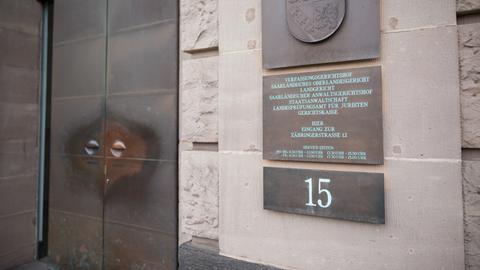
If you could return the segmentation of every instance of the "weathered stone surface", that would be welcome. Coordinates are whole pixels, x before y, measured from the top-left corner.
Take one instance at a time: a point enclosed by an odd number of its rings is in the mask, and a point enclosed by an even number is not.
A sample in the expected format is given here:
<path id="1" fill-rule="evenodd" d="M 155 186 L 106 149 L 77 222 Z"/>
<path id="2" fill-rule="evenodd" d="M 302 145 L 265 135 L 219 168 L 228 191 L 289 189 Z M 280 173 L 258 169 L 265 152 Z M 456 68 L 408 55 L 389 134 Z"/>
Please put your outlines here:
<path id="1" fill-rule="evenodd" d="M 477 217 L 467 216 L 465 219 L 465 270 L 475 270 L 480 269 L 480 217 L 476 216 Z"/>
<path id="2" fill-rule="evenodd" d="M 457 12 L 464 13 L 466 12 L 470 12 L 476 10 L 480 10 L 480 0 L 457 0 Z"/>
<path id="3" fill-rule="evenodd" d="M 219 205 L 218 200 L 218 152 L 187 151 L 181 153 L 180 170 L 180 232 L 195 236 L 212 239 L 218 239 L 218 209 Z"/>
<path id="4" fill-rule="evenodd" d="M 480 217 L 480 161 L 464 161 L 463 166 L 463 176 L 465 212 L 466 216 L 476 216 Z"/>
<path id="5" fill-rule="evenodd" d="M 196 246 L 189 242 L 182 244 L 179 248 L 179 270 L 221 270 L 225 269 L 232 270 L 280 270 L 279 268 L 243 261 L 223 256 L 214 251 Z"/>
<path id="6" fill-rule="evenodd" d="M 289 269 L 354 269 L 427 270 L 464 270 L 463 216 L 462 211 L 461 164 L 456 162 L 421 162 L 409 160 L 385 161 L 385 172 L 386 225 L 379 226 L 312 217 L 308 217 L 275 212 L 262 209 L 263 199 L 263 190 L 262 183 L 264 162 L 261 154 L 251 153 L 228 152 L 220 154 L 220 249 L 222 255 L 249 259 L 249 261 L 265 263 Z M 290 166 L 286 164 L 277 166 Z"/>
<path id="7" fill-rule="evenodd" d="M 467 24 L 459 26 L 460 65 L 461 89 L 462 115 L 463 145 L 464 148 L 480 148 L 480 23 L 475 24 Z"/>
<path id="8" fill-rule="evenodd" d="M 465 217 L 465 234 L 464 236 L 465 240 L 466 268 L 467 270 L 480 269 L 480 161 L 463 161 L 463 181 Z"/>
<path id="9" fill-rule="evenodd" d="M 460 147 L 461 135 L 460 118 L 459 89 L 457 31 L 456 27 L 438 27 L 414 31 L 407 31 L 384 34 L 382 42 L 383 91 L 385 98 L 384 113 L 385 157 L 389 157 L 449 159 L 460 159 Z"/>
<path id="10" fill-rule="evenodd" d="M 262 48 L 262 39 L 261 35 L 262 21 L 261 0 L 251 0 L 231 1 L 219 0 L 219 36 L 220 42 L 219 49 L 221 53 L 237 51 L 252 50 L 258 50 Z"/>
<path id="11" fill-rule="evenodd" d="M 204 142 L 218 142 L 218 57 L 211 57 L 209 58 L 196 59 L 183 61 L 181 88 L 181 141 Z"/>
<path id="12" fill-rule="evenodd" d="M 181 27 L 180 25 L 181 33 L 181 50 L 188 52 L 213 48 L 218 47 L 218 25 L 217 4 L 217 0 L 182 0 L 180 9 Z"/>
<path id="13" fill-rule="evenodd" d="M 262 67 L 261 52 L 257 50 L 252 50 L 239 53 L 229 53 L 220 56 L 219 81 L 219 121 L 220 125 L 219 132 L 219 147 L 220 151 L 236 151 L 259 152 L 262 148 Z"/>
<path id="14" fill-rule="evenodd" d="M 389 0 L 385 0 L 381 1 L 382 5 L 383 16 L 381 17 L 382 29 L 385 32 L 427 27 L 457 24 L 456 23 L 455 0 L 423 0 L 419 1 L 415 0 L 405 0 L 401 1 Z"/>

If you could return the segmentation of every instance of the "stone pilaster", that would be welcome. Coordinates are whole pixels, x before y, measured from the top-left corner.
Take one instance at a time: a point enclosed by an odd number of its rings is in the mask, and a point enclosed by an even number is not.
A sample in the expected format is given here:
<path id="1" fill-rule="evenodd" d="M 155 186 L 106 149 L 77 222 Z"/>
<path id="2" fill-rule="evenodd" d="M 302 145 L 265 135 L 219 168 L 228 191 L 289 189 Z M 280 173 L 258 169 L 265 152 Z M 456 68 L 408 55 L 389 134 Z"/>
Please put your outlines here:
<path id="1" fill-rule="evenodd" d="M 217 0 L 180 0 L 180 90 L 180 121 L 179 198 L 179 245 L 193 238 L 191 237 L 218 240 L 218 234 L 218 129 L 218 29 Z"/>

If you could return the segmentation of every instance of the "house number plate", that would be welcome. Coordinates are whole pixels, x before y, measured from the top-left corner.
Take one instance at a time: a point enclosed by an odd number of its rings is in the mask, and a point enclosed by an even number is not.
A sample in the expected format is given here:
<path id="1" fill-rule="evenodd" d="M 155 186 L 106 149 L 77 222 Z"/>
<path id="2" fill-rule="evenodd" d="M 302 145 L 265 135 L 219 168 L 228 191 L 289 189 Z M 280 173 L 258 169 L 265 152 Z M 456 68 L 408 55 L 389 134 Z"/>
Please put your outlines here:
<path id="1" fill-rule="evenodd" d="M 298 169 L 264 167 L 264 209 L 283 212 L 362 222 L 378 224 L 385 224 L 384 185 L 384 175 L 379 173 L 325 171 Z"/>

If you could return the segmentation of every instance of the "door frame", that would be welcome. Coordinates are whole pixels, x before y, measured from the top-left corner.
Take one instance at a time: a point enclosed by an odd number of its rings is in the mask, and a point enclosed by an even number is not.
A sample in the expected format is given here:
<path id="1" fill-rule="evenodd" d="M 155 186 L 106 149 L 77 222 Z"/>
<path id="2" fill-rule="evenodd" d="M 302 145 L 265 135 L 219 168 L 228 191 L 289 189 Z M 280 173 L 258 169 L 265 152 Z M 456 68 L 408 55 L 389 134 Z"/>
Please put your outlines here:
<path id="1" fill-rule="evenodd" d="M 53 0 L 38 0 L 42 5 L 42 11 L 41 34 L 40 39 L 41 45 L 40 66 L 39 105 L 38 153 L 39 157 L 37 181 L 37 220 L 36 224 L 37 228 L 36 234 L 37 244 L 37 260 L 46 257 L 48 252 L 48 210 L 49 170 L 50 166 L 49 162 L 50 150 L 50 129 L 51 107 L 51 63 L 52 49 L 53 15 Z"/>

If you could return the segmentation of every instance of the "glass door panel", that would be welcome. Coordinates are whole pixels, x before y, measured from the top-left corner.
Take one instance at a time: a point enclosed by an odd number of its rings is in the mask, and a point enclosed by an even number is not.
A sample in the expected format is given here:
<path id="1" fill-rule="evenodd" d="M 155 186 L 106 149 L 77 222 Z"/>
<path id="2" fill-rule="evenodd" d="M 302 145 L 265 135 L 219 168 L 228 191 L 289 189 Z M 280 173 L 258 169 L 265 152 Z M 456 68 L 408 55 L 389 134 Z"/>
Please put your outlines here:
<path id="1" fill-rule="evenodd" d="M 51 125 L 49 210 L 48 255 L 62 269 L 102 269 L 103 261 L 103 203 L 105 171 L 104 146 L 105 105 L 106 31 L 107 0 L 61 0 L 54 3 L 54 20 L 52 58 Z"/>
<path id="2" fill-rule="evenodd" d="M 54 18 L 52 78 L 51 137 L 49 213 L 49 257 L 63 269 L 145 269 L 158 269 L 165 270 L 177 268 L 177 120 L 178 51 L 177 0 L 59 0 L 54 3 Z"/>
<path id="3" fill-rule="evenodd" d="M 171 179 L 176 179 L 177 169 L 176 162 L 149 160 L 142 160 L 107 158 L 109 183 L 106 190 L 105 199 L 105 269 L 117 270 L 146 269 L 144 270 L 156 269 L 161 270 L 176 269 L 176 250 L 177 246 L 176 229 L 176 207 L 173 203 L 177 201 L 176 188 Z"/>
<path id="4" fill-rule="evenodd" d="M 105 269 L 157 269 L 161 270 L 176 269 L 177 265 L 177 124 L 177 87 L 178 83 L 177 72 L 177 0 L 109 0 L 108 16 L 107 99 L 106 125 L 108 131 L 106 139 L 107 186 L 105 196 L 105 231 Z"/>

